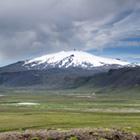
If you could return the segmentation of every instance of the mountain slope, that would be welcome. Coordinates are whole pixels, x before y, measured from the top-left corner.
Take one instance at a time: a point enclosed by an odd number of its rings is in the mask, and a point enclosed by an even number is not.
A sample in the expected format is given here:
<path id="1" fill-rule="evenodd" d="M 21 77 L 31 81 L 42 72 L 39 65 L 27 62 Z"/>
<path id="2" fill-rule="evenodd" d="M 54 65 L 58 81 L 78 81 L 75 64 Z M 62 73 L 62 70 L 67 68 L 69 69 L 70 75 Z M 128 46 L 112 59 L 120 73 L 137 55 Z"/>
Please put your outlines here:
<path id="1" fill-rule="evenodd" d="M 26 67 L 30 69 L 31 68 L 41 69 L 45 69 L 49 67 L 54 68 L 65 68 L 74 67 L 78 67 L 86 69 L 90 69 L 94 67 L 98 67 L 108 65 L 118 65 L 122 66 L 130 64 L 129 63 L 115 59 L 106 58 L 95 56 L 86 52 L 78 51 L 69 51 L 67 52 L 63 51 L 61 52 L 55 53 L 53 54 L 45 55 L 41 57 L 36 58 L 31 60 L 26 61 L 24 65 Z"/>
<path id="2" fill-rule="evenodd" d="M 108 71 L 110 72 L 105 72 L 96 74 L 92 71 L 74 68 L 68 69 L 60 69 L 58 68 L 46 70 L 31 70 L 27 71 L 13 72 L 1 73 L 0 76 L 0 86 L 11 87 L 31 87 L 29 86 L 38 87 L 42 87 L 48 89 L 60 89 L 77 88 L 84 87 L 93 88 L 97 87 L 102 88 L 106 87 L 107 88 L 123 88 L 132 87 L 130 88 L 136 87 L 140 87 L 140 67 L 126 67 L 124 68 L 113 70 Z"/>
<path id="3" fill-rule="evenodd" d="M 0 86 L 11 87 L 26 87 L 33 86 L 44 87 L 48 89 L 54 89 L 59 88 L 63 89 L 68 88 L 75 88 L 81 86 L 85 83 L 86 83 L 86 80 L 89 76 L 94 75 L 94 71 L 89 71 L 81 69 L 74 68 L 70 69 L 62 69 L 55 68 L 47 70 L 32 70 L 16 72 L 11 72 L 1 73 L 0 76 Z"/>
<path id="4" fill-rule="evenodd" d="M 107 70 L 111 68 L 117 68 L 125 66 L 129 64 L 128 62 L 120 61 L 122 60 L 112 59 L 108 58 L 100 57 L 90 54 L 86 52 L 78 51 L 64 51 L 56 53 L 55 53 L 42 56 L 34 59 L 22 61 L 0 68 L 0 73 L 5 72 L 14 72 L 32 70 L 45 70 L 55 68 L 67 69 L 70 68 L 80 68 L 88 70 L 98 69 L 98 71 L 100 71 L 104 69 Z"/>
<path id="5" fill-rule="evenodd" d="M 97 74 L 91 77 L 90 78 L 90 79 L 87 84 L 89 87 L 89 84 L 92 88 L 94 86 L 99 87 L 103 87 L 101 88 L 108 87 L 116 88 L 131 87 L 140 87 L 140 67 L 138 66 L 136 67 L 126 67 L 118 69 L 114 69 L 107 71 L 109 72 L 101 73 Z"/>
<path id="6" fill-rule="evenodd" d="M 129 65 L 129 63 L 119 60 L 106 58 L 95 56 L 85 52 L 78 51 L 74 51 L 64 52 L 64 51 L 58 53 L 47 55 L 33 59 L 24 61 L 20 61 L 16 63 L 0 68 L 0 86 L 17 87 L 23 87 L 34 86 L 43 87 L 51 89 L 55 89 L 59 88 L 63 89 L 68 88 L 76 88 L 84 86 L 91 87 L 91 88 L 98 87 L 113 87 L 130 86 L 134 87 L 135 86 L 140 85 L 140 67 L 135 65 Z"/>

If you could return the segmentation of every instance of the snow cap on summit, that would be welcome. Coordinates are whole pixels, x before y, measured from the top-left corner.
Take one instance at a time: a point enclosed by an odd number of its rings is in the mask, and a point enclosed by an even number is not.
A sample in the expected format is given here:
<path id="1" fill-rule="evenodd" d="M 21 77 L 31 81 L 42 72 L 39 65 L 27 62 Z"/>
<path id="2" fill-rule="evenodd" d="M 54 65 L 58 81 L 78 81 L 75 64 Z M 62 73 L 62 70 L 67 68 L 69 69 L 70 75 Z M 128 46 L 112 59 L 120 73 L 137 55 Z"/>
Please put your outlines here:
<path id="1" fill-rule="evenodd" d="M 89 68 L 102 66 L 107 65 L 118 65 L 122 66 L 130 64 L 127 62 L 115 59 L 107 58 L 96 56 L 86 52 L 74 50 L 72 51 L 63 51 L 56 53 L 49 54 L 26 61 L 24 65 L 26 66 L 29 65 L 32 67 L 38 66 L 41 65 L 44 67 L 45 67 L 49 66 L 62 68 L 75 67 Z"/>

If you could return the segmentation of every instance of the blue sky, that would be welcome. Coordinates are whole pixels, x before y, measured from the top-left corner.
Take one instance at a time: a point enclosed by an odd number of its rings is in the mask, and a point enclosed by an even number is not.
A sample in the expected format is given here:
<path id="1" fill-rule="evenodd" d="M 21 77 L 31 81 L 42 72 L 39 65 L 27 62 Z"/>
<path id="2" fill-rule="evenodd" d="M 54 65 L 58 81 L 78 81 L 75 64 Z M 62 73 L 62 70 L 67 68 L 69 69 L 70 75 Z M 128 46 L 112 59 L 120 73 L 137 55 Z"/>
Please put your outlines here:
<path id="1" fill-rule="evenodd" d="M 67 51 L 75 49 L 89 52 L 97 55 L 116 58 L 119 58 L 133 62 L 140 62 L 140 0 L 105 0 L 89 0 L 35 0 L 5 0 L 0 2 L 0 66 L 6 65 L 17 61 L 31 58 L 46 54 L 64 50 Z"/>
<path id="2" fill-rule="evenodd" d="M 114 48 L 116 47 L 110 48 L 105 48 L 102 50 L 96 50 L 92 49 L 94 50 L 90 50 L 87 52 L 93 53 L 93 54 L 107 57 L 116 58 L 120 58 L 120 59 L 132 62 L 135 62 L 140 63 L 140 47 L 138 46 L 134 47 L 120 47 Z"/>
<path id="3" fill-rule="evenodd" d="M 123 39 L 117 42 L 121 42 L 118 44 L 120 45 L 116 44 L 116 47 L 114 43 L 113 46 L 108 46 L 100 50 L 96 49 L 92 49 L 87 52 L 89 52 L 94 54 L 97 55 L 108 57 L 114 58 L 118 58 L 128 61 L 136 63 L 140 63 L 140 37 L 133 37 L 133 36 L 130 38 Z"/>

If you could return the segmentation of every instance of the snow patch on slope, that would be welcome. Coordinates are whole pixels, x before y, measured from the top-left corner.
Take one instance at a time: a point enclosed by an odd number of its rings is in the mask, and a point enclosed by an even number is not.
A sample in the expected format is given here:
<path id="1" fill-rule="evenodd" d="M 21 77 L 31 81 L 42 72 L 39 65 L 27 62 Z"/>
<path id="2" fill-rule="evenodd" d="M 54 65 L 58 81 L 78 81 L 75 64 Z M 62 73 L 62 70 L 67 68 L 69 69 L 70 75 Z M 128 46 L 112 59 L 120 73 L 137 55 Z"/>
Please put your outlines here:
<path id="1" fill-rule="evenodd" d="M 86 52 L 80 51 L 63 51 L 61 52 L 55 53 L 46 55 L 33 59 L 26 61 L 25 62 L 24 66 L 28 66 L 32 67 L 43 66 L 41 67 L 46 68 L 48 66 L 56 67 L 60 68 L 77 67 L 87 68 L 98 67 L 106 65 L 117 65 L 124 66 L 130 64 L 127 62 L 115 59 L 100 57 L 96 56 Z"/>

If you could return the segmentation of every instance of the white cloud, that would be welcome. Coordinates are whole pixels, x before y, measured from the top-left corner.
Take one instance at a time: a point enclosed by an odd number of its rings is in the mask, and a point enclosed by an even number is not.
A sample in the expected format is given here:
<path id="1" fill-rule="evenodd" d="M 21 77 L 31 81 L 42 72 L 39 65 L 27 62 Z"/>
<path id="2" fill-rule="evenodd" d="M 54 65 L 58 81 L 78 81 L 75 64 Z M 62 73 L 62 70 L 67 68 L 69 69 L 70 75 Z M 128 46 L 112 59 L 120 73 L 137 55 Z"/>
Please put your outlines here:
<path id="1" fill-rule="evenodd" d="M 62 0 L 0 0 L 0 31 L 0 61 L 14 61 L 17 59 L 22 59 L 28 57 L 32 57 L 36 55 L 46 53 L 62 50 L 70 50 L 74 48 L 83 50 L 96 49 L 101 49 L 111 44 L 115 47 L 117 46 L 117 42 L 120 43 L 120 40 L 131 37 L 138 36 L 140 35 L 140 21 L 139 17 L 140 11 L 140 0 L 106 0 L 106 2 L 103 0 L 68 0 L 70 1 Z"/>
<path id="2" fill-rule="evenodd" d="M 113 17 L 110 17 L 97 23 L 93 21 L 81 22 L 76 22 L 75 25 L 77 30 L 75 32 L 76 36 L 85 43 L 85 49 L 101 49 L 108 46 L 109 45 L 112 47 L 114 44 L 114 47 L 121 46 L 140 46 L 139 42 L 135 41 L 136 42 L 124 41 L 119 41 L 128 38 L 132 38 L 136 36 L 139 36 L 140 38 L 140 19 L 138 18 L 140 13 L 140 12 L 138 9 L 133 11 L 128 15 L 124 15 L 126 16 L 120 20 L 110 24 L 110 22 L 112 22 Z"/>

